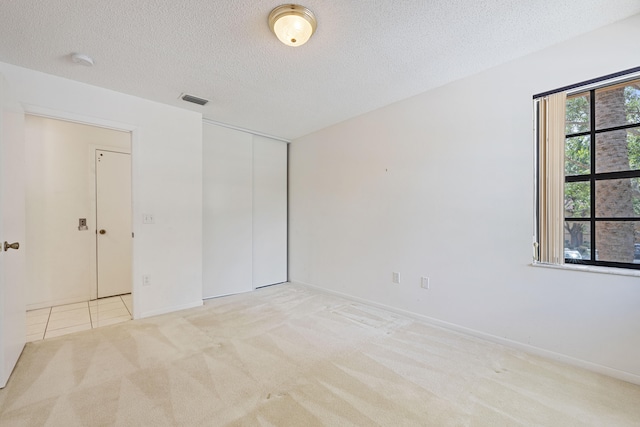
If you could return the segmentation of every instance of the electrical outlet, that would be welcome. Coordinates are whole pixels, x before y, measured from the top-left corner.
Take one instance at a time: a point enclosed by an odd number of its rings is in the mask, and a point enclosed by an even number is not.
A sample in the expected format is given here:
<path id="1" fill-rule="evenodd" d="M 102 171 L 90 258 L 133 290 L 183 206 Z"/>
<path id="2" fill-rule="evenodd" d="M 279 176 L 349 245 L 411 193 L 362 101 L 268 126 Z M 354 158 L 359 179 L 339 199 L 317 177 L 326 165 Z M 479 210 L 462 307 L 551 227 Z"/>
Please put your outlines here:
<path id="1" fill-rule="evenodd" d="M 143 282 L 143 286 L 150 286 L 151 284 L 150 276 L 148 275 L 144 275 L 142 276 Z"/>
<path id="2" fill-rule="evenodd" d="M 154 224 L 154 218 L 153 214 L 143 214 L 143 224 Z"/>
<path id="3" fill-rule="evenodd" d="M 392 275 L 392 282 L 396 284 L 399 284 L 400 282 L 400 273 L 398 272 L 393 272 Z"/>
<path id="4" fill-rule="evenodd" d="M 430 281 L 429 277 L 423 277 L 425 276 L 421 277 L 421 287 L 424 289 L 430 289 Z"/>

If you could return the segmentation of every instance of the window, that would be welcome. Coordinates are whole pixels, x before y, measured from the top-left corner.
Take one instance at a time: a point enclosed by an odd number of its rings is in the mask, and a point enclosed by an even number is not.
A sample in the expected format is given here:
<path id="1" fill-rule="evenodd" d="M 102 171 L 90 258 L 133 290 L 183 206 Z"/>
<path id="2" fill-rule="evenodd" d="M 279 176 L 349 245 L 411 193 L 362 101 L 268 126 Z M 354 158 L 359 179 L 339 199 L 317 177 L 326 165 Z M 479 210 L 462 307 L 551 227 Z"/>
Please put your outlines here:
<path id="1" fill-rule="evenodd" d="M 605 78 L 535 97 L 537 130 L 537 198 L 536 259 L 541 262 L 558 264 L 573 263 L 623 268 L 640 269 L 640 78 L 626 74 Z"/>

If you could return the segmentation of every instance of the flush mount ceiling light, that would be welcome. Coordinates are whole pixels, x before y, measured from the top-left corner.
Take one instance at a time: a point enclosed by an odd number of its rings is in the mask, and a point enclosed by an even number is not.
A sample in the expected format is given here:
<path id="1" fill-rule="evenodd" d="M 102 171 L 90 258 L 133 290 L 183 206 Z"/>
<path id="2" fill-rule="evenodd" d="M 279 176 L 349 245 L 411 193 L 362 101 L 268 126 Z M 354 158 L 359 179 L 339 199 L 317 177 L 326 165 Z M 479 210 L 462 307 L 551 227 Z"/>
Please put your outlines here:
<path id="1" fill-rule="evenodd" d="M 92 66 L 95 64 L 94 63 L 93 59 L 89 56 L 85 54 L 77 53 L 73 53 L 71 56 L 72 62 L 87 66 Z"/>
<path id="2" fill-rule="evenodd" d="M 281 42 L 289 46 L 297 47 L 306 43 L 316 30 L 317 22 L 315 16 L 312 11 L 303 6 L 292 4 L 286 4 L 277 7 L 271 11 L 268 18 L 269 26 L 273 32 Z"/>

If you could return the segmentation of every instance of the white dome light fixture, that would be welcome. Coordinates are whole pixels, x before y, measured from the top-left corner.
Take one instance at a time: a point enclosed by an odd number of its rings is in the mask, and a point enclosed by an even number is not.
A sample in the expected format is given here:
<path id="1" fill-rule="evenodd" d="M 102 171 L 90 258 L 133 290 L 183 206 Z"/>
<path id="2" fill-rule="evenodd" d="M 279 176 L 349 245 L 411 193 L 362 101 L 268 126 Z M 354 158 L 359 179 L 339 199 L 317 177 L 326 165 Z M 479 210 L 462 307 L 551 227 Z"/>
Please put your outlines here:
<path id="1" fill-rule="evenodd" d="M 293 4 L 286 4 L 277 7 L 270 12 L 268 20 L 270 28 L 280 41 L 286 45 L 294 47 L 300 46 L 306 43 L 316 30 L 317 22 L 315 16 L 312 11 L 305 7 Z"/>

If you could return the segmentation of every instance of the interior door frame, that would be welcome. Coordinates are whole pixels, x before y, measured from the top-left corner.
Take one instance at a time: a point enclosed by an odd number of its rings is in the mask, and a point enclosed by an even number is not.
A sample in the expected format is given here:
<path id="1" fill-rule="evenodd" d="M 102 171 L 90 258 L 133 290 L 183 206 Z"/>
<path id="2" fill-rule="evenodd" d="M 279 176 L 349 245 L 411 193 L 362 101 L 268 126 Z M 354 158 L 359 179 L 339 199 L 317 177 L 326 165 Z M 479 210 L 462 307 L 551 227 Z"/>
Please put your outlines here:
<path id="1" fill-rule="evenodd" d="M 139 140 L 140 136 L 140 129 L 137 125 L 128 123 L 114 121 L 93 117 L 27 104 L 24 107 L 24 113 L 36 116 L 72 122 L 81 124 L 127 132 L 131 135 L 130 149 L 131 161 L 131 198 L 132 231 L 134 236 L 139 235 L 141 222 L 134 219 L 142 217 L 141 211 L 137 202 L 139 194 L 137 183 L 137 178 L 139 175 L 139 167 L 136 161 L 138 157 L 140 148 Z M 138 259 L 140 257 L 135 238 L 132 238 L 132 295 L 133 309 L 132 318 L 136 319 L 140 318 L 141 311 L 141 281 L 136 281 L 134 277 L 142 277 L 137 271 Z"/>

